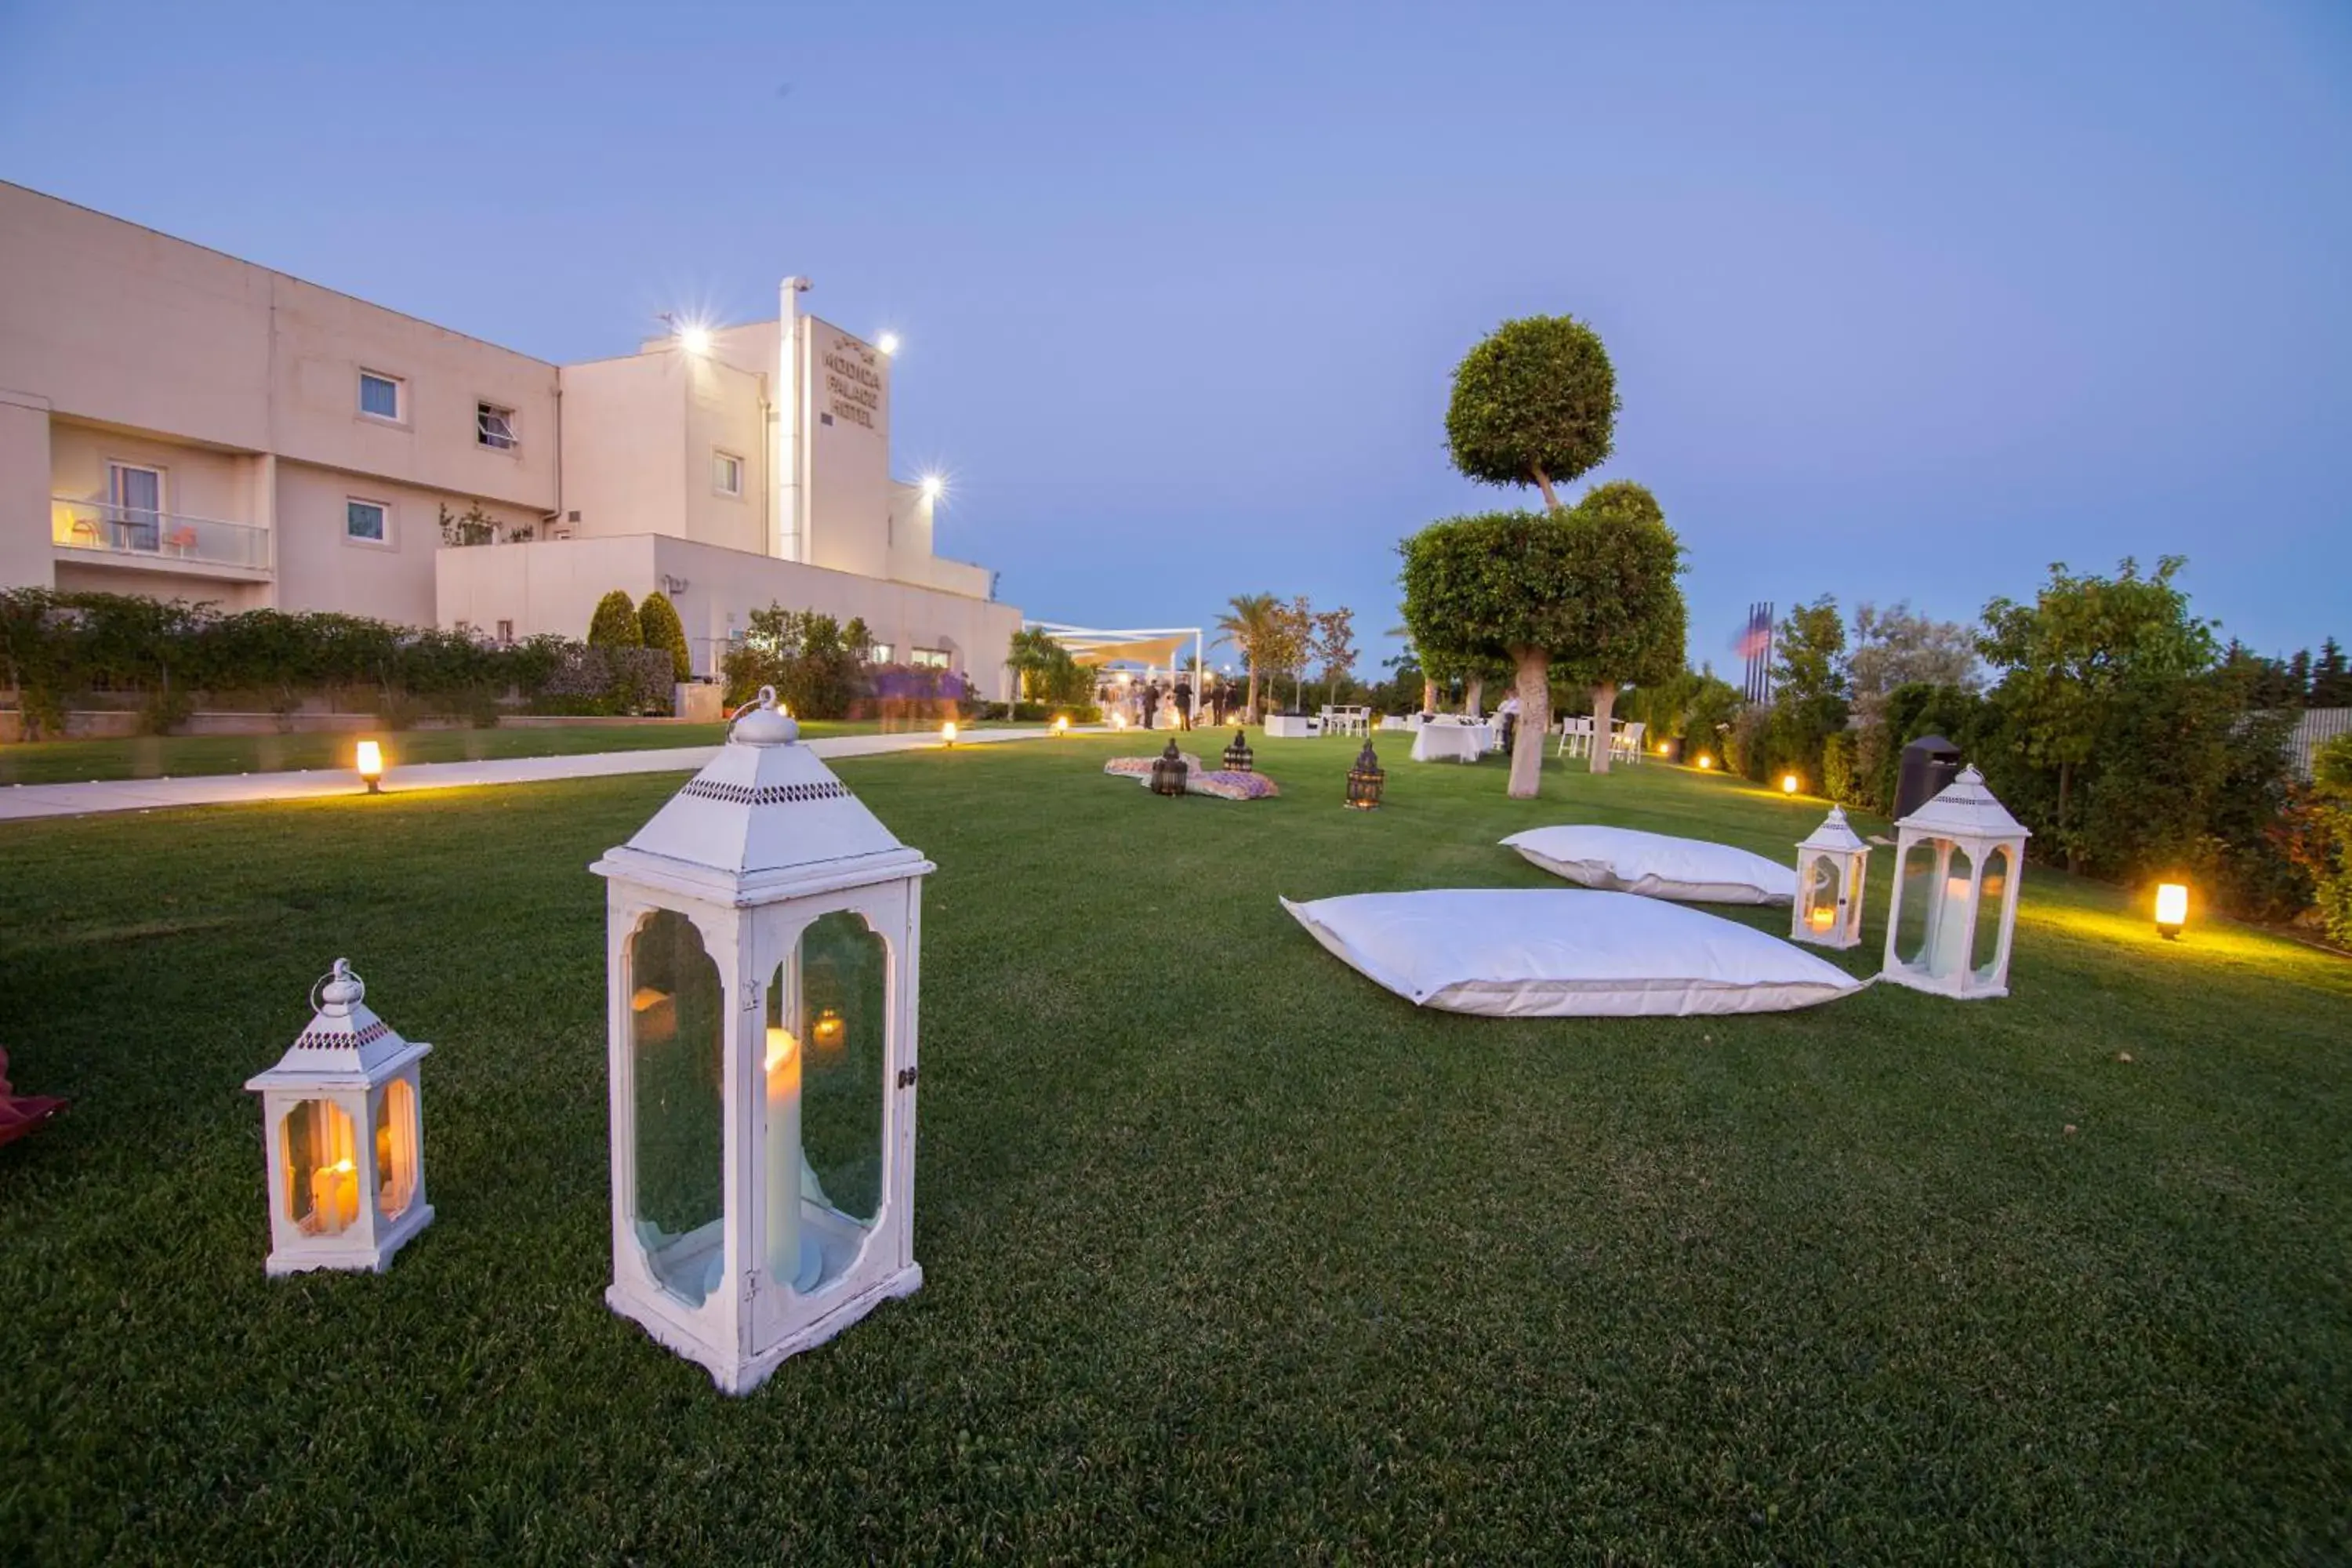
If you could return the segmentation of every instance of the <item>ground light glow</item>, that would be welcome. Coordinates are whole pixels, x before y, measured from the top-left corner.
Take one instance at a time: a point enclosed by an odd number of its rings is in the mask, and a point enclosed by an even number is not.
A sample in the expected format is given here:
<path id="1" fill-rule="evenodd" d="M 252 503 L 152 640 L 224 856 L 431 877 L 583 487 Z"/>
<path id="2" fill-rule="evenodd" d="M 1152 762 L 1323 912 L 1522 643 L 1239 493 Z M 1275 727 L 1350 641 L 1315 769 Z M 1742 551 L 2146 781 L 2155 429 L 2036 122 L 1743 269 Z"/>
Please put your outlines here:
<path id="1" fill-rule="evenodd" d="M 1784 794 L 1792 795 L 1799 792 L 1799 780 L 1795 774 L 1791 773 L 1784 775 L 1781 787 Z"/>
<path id="2" fill-rule="evenodd" d="M 2168 940 L 2177 939 L 2184 929 L 2188 910 L 2188 889 L 2185 884 L 2167 882 L 2159 885 L 2157 890 L 2155 908 L 2155 922 L 2159 934 Z"/>
<path id="3" fill-rule="evenodd" d="M 952 747 L 956 742 L 959 733 L 958 724 L 951 721 L 941 724 L 940 738 L 943 745 Z"/>
<path id="4" fill-rule="evenodd" d="M 356 772 L 366 784 L 368 792 L 372 794 L 380 793 L 380 784 L 383 770 L 383 761 L 380 742 L 373 740 L 362 740 L 357 743 L 355 760 Z"/>

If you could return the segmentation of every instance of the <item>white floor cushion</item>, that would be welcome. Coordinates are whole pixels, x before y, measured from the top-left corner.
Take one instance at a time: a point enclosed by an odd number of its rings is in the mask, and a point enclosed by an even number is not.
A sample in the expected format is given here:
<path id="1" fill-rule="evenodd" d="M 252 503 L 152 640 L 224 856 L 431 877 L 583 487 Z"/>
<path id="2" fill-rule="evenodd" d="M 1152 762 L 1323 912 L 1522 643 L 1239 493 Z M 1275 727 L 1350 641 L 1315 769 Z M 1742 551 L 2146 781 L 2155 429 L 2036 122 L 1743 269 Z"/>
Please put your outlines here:
<path id="1" fill-rule="evenodd" d="M 1684 901 L 1759 904 L 1792 902 L 1797 889 L 1793 864 L 1776 861 L 1731 846 L 1632 829 L 1594 826 L 1562 826 L 1524 831 L 1500 841 L 1530 861 L 1559 876 L 1591 888 Z"/>
<path id="2" fill-rule="evenodd" d="M 1811 1005 L 1850 994 L 1863 984 L 1832 963 L 1779 939 L 1721 917 L 1629 894 L 1538 889 L 1448 889 L 1345 896 L 1285 906 L 1328 951 L 1377 983 L 1423 1006 L 1495 1016 L 1633 1016 L 1766 1012 Z"/>

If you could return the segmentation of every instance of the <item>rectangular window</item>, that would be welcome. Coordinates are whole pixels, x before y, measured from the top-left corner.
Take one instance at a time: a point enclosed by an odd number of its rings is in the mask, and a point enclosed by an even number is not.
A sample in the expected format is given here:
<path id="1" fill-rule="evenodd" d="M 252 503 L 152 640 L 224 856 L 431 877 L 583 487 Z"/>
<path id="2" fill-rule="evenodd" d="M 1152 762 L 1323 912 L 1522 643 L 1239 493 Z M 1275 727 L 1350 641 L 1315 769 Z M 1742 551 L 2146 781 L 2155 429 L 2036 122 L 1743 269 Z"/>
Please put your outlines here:
<path id="1" fill-rule="evenodd" d="M 911 650 L 910 662 L 915 668 L 946 668 L 950 667 L 950 657 L 947 650 L 918 647 Z"/>
<path id="2" fill-rule="evenodd" d="M 108 543 L 115 549 L 155 551 L 159 548 L 163 503 L 163 474 L 159 468 L 122 463 L 109 463 Z"/>
<path id="3" fill-rule="evenodd" d="M 511 450 L 518 445 L 514 430 L 514 415 L 512 410 L 483 402 L 478 404 L 478 443 L 484 447 L 500 450 Z"/>
<path id="4" fill-rule="evenodd" d="M 714 451 L 712 482 L 715 492 L 725 497 L 740 498 L 743 491 L 743 458 L 723 451 Z"/>
<path id="5" fill-rule="evenodd" d="M 359 411 L 369 416 L 397 423 L 404 417 L 404 384 L 398 378 L 362 370 L 359 381 Z"/>
<path id="6" fill-rule="evenodd" d="M 513 623 L 512 619 L 499 619 L 497 623 L 497 642 L 502 646 L 510 646 L 514 640 Z"/>
<path id="7" fill-rule="evenodd" d="M 893 645 L 888 643 L 877 642 L 870 645 L 868 650 L 868 661 L 877 664 L 887 664 L 892 662 L 895 650 Z"/>
<path id="8" fill-rule="evenodd" d="M 351 541 L 379 544 L 388 543 L 388 508 L 385 504 L 356 499 L 347 499 L 346 521 L 346 538 Z"/>

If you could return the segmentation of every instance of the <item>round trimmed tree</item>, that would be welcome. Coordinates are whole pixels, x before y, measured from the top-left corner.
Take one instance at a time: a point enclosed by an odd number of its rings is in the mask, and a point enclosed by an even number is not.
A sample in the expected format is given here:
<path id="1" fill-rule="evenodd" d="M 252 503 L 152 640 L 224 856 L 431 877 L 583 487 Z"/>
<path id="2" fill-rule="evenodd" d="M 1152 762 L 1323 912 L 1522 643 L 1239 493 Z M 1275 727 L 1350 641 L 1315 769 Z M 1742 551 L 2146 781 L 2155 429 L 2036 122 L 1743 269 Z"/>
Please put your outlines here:
<path id="1" fill-rule="evenodd" d="M 643 637 L 635 607 L 625 591 L 615 589 L 603 597 L 593 613 L 586 641 L 591 647 L 628 647 L 643 646 Z"/>
<path id="2" fill-rule="evenodd" d="M 1455 370 L 1445 426 L 1452 460 L 1464 475 L 1485 483 L 1537 486 L 1549 510 L 1561 510 L 1556 489 L 1605 462 L 1612 450 L 1614 417 L 1620 406 L 1611 361 L 1598 335 L 1585 323 L 1566 315 L 1531 317 L 1506 321 L 1466 354 Z"/>
<path id="3" fill-rule="evenodd" d="M 636 610 L 643 647 L 667 650 L 671 654 L 674 679 L 681 684 L 693 679 L 690 654 L 681 618 L 666 595 L 658 590 L 649 595 Z"/>
<path id="4" fill-rule="evenodd" d="M 1616 691 L 1624 685 L 1663 683 L 1683 669 L 1687 613 L 1677 580 L 1682 565 L 1682 549 L 1652 493 L 1637 483 L 1617 481 L 1594 488 L 1565 518 L 1570 535 L 1568 588 L 1575 599 L 1578 626 L 1560 656 L 1561 674 L 1591 689 L 1596 736 L 1589 764 L 1592 773 L 1609 772 L 1609 735 Z"/>

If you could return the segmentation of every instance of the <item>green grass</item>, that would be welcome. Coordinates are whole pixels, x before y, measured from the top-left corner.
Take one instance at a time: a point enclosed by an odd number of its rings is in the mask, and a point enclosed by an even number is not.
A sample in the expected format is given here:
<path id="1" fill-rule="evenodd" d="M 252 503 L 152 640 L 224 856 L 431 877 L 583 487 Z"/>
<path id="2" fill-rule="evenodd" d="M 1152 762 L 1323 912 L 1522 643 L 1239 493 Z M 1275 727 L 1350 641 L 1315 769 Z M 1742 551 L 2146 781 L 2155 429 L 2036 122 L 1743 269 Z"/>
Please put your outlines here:
<path id="1" fill-rule="evenodd" d="M 358 732 L 282 735 L 185 736 L 56 741 L 0 744 L 0 786 L 275 772 L 351 767 Z M 555 727 L 457 728 L 376 733 L 393 765 L 710 745 L 724 738 L 723 724 L 583 724 Z M 809 737 L 880 732 L 881 721 L 803 721 L 803 733 Z M 965 725 L 971 730 L 1003 726 L 982 721 Z"/>
<path id="2" fill-rule="evenodd" d="M 1274 901 L 1383 888 L 1551 885 L 1495 840 L 1540 821 L 1600 820 L 1717 837 L 1779 856 L 1821 809 L 1656 764 L 1602 779 L 1552 771 L 1539 805 L 1505 800 L 1499 766 L 1391 764 L 1390 806 L 1361 816 L 1337 805 L 1350 742 L 1264 742 L 1259 759 L 1291 792 L 1271 803 L 1167 802 L 1095 771 L 1128 738 L 860 759 L 837 770 L 938 871 L 926 894 L 917 1249 L 928 1283 L 738 1401 L 610 1312 L 601 884 L 584 869 L 677 787 L 665 776 L 0 827 L 0 1028 L 23 1090 L 75 1095 L 68 1116 L 0 1157 L 0 1555 L 20 1561 L 955 1560 L 2312 1563 L 2352 1557 L 2352 963 L 2219 922 L 2165 945 L 2119 892 L 2031 870 L 2008 1001 L 1961 1005 L 1884 985 L 1811 1012 L 1729 1019 L 1503 1022 L 1418 1012 L 1328 958 Z M 394 1025 L 436 1046 L 423 1072 L 433 1225 L 384 1275 L 267 1279 L 260 1113 L 241 1080 L 275 1059 L 304 1021 L 307 987 L 347 954 Z M 1878 941 L 1891 858 L 1879 852 L 1867 935 Z"/>

